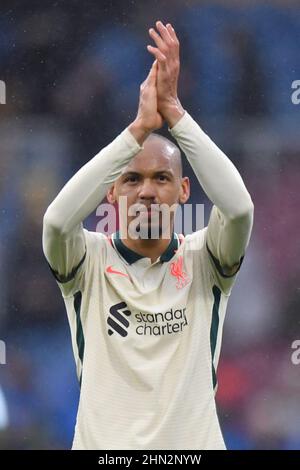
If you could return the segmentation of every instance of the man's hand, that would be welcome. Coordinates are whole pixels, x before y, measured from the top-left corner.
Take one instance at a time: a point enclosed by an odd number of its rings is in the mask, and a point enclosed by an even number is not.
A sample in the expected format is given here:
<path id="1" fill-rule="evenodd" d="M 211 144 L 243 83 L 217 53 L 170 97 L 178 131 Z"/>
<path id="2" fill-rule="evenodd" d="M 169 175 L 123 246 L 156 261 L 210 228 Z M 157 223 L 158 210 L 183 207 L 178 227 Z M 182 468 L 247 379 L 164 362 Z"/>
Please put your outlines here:
<path id="1" fill-rule="evenodd" d="M 149 33 L 151 37 L 154 41 L 157 47 L 147 46 L 148 51 L 155 56 L 158 63 L 157 88 L 158 109 L 168 124 L 170 128 L 174 126 L 179 119 L 183 116 L 184 110 L 178 98 L 177 92 L 180 67 L 179 46 L 179 42 L 174 29 L 169 23 L 165 27 L 161 21 L 156 21 L 157 32 L 154 28 L 150 28 Z"/>
<path id="2" fill-rule="evenodd" d="M 145 81 L 140 85 L 140 92 L 138 112 L 135 121 L 127 127 L 139 143 L 141 145 L 149 134 L 153 131 L 162 127 L 164 121 L 162 115 L 158 112 L 157 103 L 157 77 L 158 67 L 157 60 L 155 60 Z"/>

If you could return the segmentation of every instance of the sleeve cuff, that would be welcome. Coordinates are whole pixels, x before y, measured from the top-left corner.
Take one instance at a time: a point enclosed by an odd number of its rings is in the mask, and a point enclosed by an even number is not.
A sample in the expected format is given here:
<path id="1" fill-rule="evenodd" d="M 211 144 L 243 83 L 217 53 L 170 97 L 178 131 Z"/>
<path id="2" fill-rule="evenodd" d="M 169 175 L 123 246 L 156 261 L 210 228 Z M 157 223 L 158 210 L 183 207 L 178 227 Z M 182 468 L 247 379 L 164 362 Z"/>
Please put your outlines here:
<path id="1" fill-rule="evenodd" d="M 171 128 L 168 127 L 168 130 L 175 139 L 178 135 L 179 135 L 182 130 L 184 130 L 194 121 L 190 114 L 185 110 L 184 114 L 183 115 L 175 125 Z"/>
<path id="2" fill-rule="evenodd" d="M 121 134 L 126 142 L 128 146 L 133 153 L 136 153 L 144 148 L 144 146 L 140 146 L 140 145 L 136 140 L 135 138 L 131 133 L 128 128 L 125 128 L 122 132 Z"/>

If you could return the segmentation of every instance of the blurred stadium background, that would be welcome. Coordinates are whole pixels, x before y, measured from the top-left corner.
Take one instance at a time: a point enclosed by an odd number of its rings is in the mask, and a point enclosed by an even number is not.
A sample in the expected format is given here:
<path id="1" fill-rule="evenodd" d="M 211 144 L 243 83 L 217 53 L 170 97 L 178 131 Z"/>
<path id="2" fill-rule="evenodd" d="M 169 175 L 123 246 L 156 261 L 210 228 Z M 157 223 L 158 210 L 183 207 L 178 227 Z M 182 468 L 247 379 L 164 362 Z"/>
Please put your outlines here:
<path id="1" fill-rule="evenodd" d="M 181 41 L 181 67 L 180 97 L 184 106 L 236 164 L 249 189 L 255 204 L 255 224 L 251 242 L 243 266 L 229 302 L 219 369 L 218 407 L 225 439 L 229 449 L 300 449 L 300 367 L 291 362 L 291 343 L 300 337 L 300 245 L 299 241 L 300 171 L 300 107 L 291 103 L 292 81 L 300 79 L 300 1 L 124 1 L 29 1 L 0 0 L 0 79 L 5 81 L 7 90 L 6 105 L 0 105 L 0 193 L 1 214 L 0 235 L 0 339 L 6 343 L 7 365 L 0 365 L 0 449 L 62 449 L 71 447 L 79 390 L 74 369 L 69 331 L 63 300 L 46 264 L 41 247 L 42 218 L 45 209 L 71 175 L 108 143 L 135 117 L 140 83 L 144 80 L 152 60 L 146 49 L 149 28 L 156 19 L 173 22 Z M 205 203 L 206 220 L 211 207 L 187 165 L 185 171 L 191 176 L 193 187 L 191 203 Z M 86 229 L 95 230 L 97 219 L 95 213 L 85 223 Z"/>

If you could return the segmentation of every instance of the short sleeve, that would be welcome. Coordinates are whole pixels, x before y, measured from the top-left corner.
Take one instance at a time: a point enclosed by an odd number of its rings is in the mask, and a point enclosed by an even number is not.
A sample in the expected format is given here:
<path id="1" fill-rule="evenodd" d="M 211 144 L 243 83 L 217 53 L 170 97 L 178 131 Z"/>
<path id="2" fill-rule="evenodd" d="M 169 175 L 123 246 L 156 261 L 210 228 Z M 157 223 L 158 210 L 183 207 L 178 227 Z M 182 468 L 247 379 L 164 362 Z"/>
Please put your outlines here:
<path id="1" fill-rule="evenodd" d="M 48 261 L 47 262 L 50 269 L 56 281 L 61 292 L 63 297 L 69 297 L 74 295 L 78 291 L 83 292 L 85 288 L 86 274 L 90 265 L 92 236 L 91 232 L 83 228 L 84 239 L 85 243 L 85 248 L 84 253 L 78 264 L 68 273 L 62 276 L 56 270 L 52 268 Z M 65 245 L 66 243 L 65 250 L 66 253 L 71 253 L 73 248 L 70 245 L 75 242 L 72 238 L 64 240 Z"/>

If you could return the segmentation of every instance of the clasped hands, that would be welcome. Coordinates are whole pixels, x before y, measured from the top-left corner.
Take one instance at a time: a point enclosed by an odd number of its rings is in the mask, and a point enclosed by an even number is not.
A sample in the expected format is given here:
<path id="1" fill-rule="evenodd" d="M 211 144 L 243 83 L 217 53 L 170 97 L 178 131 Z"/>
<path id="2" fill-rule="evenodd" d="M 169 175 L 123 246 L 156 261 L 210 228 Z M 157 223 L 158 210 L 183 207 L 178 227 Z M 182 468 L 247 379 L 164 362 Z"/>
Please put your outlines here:
<path id="1" fill-rule="evenodd" d="M 139 105 L 137 115 L 135 119 L 129 128 L 140 144 L 144 141 L 147 136 L 153 131 L 161 128 L 165 120 L 171 129 L 184 114 L 184 110 L 178 98 L 178 81 L 180 69 L 180 65 L 179 48 L 180 44 L 175 31 L 171 24 L 164 25 L 161 21 L 156 21 L 156 28 L 149 28 L 149 34 L 156 46 L 147 45 L 147 49 L 154 57 L 154 61 L 147 77 L 140 87 Z"/>

